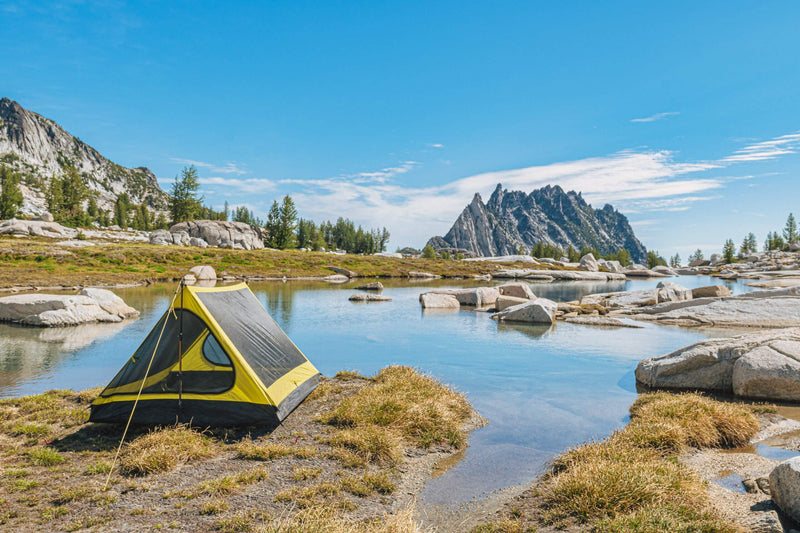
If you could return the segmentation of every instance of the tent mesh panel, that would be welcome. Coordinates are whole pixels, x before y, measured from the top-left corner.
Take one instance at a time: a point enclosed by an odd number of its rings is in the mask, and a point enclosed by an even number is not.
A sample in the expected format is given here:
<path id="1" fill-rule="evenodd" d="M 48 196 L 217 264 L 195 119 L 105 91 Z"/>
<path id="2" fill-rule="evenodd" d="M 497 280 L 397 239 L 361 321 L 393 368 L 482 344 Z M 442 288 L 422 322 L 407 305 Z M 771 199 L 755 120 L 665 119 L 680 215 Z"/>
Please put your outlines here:
<path id="1" fill-rule="evenodd" d="M 178 337 L 180 325 L 181 309 L 176 309 L 174 315 L 171 309 L 162 317 L 132 357 L 109 384 L 107 390 L 139 381 L 144 378 L 149 362 L 165 320 L 167 321 L 158 349 L 154 356 L 149 375 L 154 375 L 169 368 L 177 363 L 179 354 Z M 183 347 L 184 351 L 189 348 L 206 329 L 205 323 L 191 311 L 183 311 Z"/>

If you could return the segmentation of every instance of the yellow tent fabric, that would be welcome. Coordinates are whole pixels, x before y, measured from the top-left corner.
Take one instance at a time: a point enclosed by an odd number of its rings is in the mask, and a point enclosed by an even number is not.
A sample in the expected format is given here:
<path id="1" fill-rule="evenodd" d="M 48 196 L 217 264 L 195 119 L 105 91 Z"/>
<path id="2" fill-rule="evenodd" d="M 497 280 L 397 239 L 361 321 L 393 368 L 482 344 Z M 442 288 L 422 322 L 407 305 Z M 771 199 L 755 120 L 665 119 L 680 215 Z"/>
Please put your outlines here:
<path id="1" fill-rule="evenodd" d="M 133 416 L 133 423 L 162 424 L 188 422 L 198 425 L 277 425 L 313 391 L 319 381 L 320 374 L 269 315 L 246 284 L 212 288 L 182 286 L 180 294 L 130 359 L 92 404 L 90 420 L 97 422 L 126 422 L 141 387 L 142 394 Z M 151 369 L 145 379 L 148 363 Z"/>

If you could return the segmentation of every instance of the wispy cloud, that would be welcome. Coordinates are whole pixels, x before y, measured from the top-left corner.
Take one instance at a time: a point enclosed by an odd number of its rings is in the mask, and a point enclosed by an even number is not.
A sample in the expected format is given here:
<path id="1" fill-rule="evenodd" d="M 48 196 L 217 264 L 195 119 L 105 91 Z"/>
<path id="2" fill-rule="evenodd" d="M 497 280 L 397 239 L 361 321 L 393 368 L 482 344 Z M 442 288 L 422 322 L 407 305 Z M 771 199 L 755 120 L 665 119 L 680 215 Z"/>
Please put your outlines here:
<path id="1" fill-rule="evenodd" d="M 240 167 L 235 163 L 229 162 L 222 166 L 200 161 L 180 158 L 171 158 L 172 161 L 185 165 L 192 165 L 196 167 L 206 169 L 212 172 L 226 174 L 231 174 L 242 175 L 247 173 L 247 170 Z"/>
<path id="2" fill-rule="evenodd" d="M 444 145 L 441 143 L 429 143 L 425 145 L 431 148 L 444 148 Z"/>
<path id="3" fill-rule="evenodd" d="M 253 178 L 244 179 L 238 178 L 210 177 L 198 178 L 199 183 L 205 185 L 210 185 L 221 186 L 235 189 L 242 192 L 251 193 L 255 193 L 266 192 L 274 190 L 277 186 L 275 182 L 267 179 Z"/>
<path id="4" fill-rule="evenodd" d="M 758 161 L 773 159 L 782 155 L 792 154 L 797 152 L 800 148 L 800 132 L 785 135 L 766 141 L 751 144 L 735 152 L 731 155 L 721 160 L 723 162 L 728 163 Z"/>
<path id="5" fill-rule="evenodd" d="M 420 163 L 413 161 L 405 161 L 396 166 L 383 168 L 376 171 L 361 172 L 342 176 L 342 178 L 347 178 L 357 183 L 385 183 L 395 176 L 407 173 Z"/>
<path id="6" fill-rule="evenodd" d="M 657 113 L 653 115 L 647 117 L 637 118 L 631 119 L 630 122 L 635 123 L 643 123 L 652 122 L 666 118 L 670 116 L 679 115 L 681 112 L 677 112 L 671 111 L 673 112 L 665 112 Z"/>
<path id="7" fill-rule="evenodd" d="M 649 200 L 629 202 L 624 202 L 617 205 L 627 213 L 636 213 L 662 211 L 685 211 L 691 208 L 693 203 L 713 200 L 721 198 L 720 194 L 713 196 L 682 196 Z"/>

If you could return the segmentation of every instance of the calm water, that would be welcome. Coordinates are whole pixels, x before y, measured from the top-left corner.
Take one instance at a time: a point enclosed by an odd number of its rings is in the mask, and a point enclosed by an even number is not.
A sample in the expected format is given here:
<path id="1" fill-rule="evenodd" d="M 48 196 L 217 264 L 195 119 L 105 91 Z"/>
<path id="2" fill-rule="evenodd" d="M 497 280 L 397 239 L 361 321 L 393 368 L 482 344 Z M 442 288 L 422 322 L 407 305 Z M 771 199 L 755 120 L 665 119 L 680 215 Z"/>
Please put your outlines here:
<path id="1" fill-rule="evenodd" d="M 259 300 L 321 372 L 329 376 L 346 369 L 371 375 L 390 363 L 416 366 L 465 392 L 476 409 L 489 420 L 489 425 L 473 433 L 463 459 L 445 474 L 429 482 L 422 494 L 422 501 L 435 505 L 468 500 L 485 493 L 532 480 L 555 453 L 584 440 L 604 437 L 627 421 L 627 408 L 636 398 L 633 370 L 640 359 L 666 353 L 703 338 L 709 333 L 652 325 L 639 329 L 612 330 L 560 324 L 553 328 L 497 324 L 484 312 L 454 310 L 422 312 L 417 296 L 431 286 L 475 286 L 475 282 L 389 283 L 383 293 L 394 298 L 390 303 L 354 304 L 347 300 L 353 287 L 301 282 L 251 284 Z M 15 396 L 59 388 L 79 389 L 105 385 L 133 352 L 171 300 L 174 286 L 115 290 L 142 314 L 138 320 L 116 325 L 94 325 L 54 329 L 23 328 L 0 324 L 0 396 Z M 659 279 L 609 283 L 570 282 L 532 285 L 536 295 L 562 301 L 577 299 L 584 294 L 654 287 Z M 719 283 L 719 279 L 687 277 L 675 280 L 688 288 Z M 736 293 L 748 290 L 742 284 L 728 283 Z"/>

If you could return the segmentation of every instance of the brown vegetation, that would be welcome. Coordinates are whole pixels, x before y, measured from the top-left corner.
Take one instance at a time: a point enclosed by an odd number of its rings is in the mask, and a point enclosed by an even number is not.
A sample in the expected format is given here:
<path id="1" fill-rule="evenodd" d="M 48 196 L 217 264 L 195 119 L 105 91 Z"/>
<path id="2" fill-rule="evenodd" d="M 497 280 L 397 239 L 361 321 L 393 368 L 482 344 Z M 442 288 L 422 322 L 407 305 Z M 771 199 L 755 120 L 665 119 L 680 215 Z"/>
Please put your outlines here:
<path id="1" fill-rule="evenodd" d="M 410 512 L 391 513 L 395 504 L 402 471 L 409 471 L 408 454 L 419 457 L 428 453 L 425 447 L 437 442 L 437 453 L 452 450 L 465 438 L 461 427 L 473 413 L 463 397 L 433 380 L 404 367 L 390 367 L 371 379 L 351 373 L 324 381 L 315 393 L 270 434 L 259 428 L 193 428 L 182 425 L 154 428 L 133 427 L 123 448 L 117 468 L 110 467 L 123 428 L 119 425 L 87 424 L 89 403 L 98 392 L 51 391 L 43 394 L 0 401 L 0 531 L 16 531 L 23 528 L 77 531 L 99 526 L 112 529 L 174 529 L 192 531 L 339 532 L 418 532 Z M 387 402 L 394 393 L 398 403 L 389 410 Z M 447 428 L 440 433 L 431 430 L 437 423 Z M 102 489 L 109 472 L 111 481 L 108 491 Z M 409 420 L 387 417 L 387 411 Z M 252 501 L 259 501 L 259 510 L 252 510 Z"/>
<path id="2" fill-rule="evenodd" d="M 760 428 L 752 407 L 716 401 L 696 394 L 675 394 L 660 392 L 641 396 L 631 408 L 631 424 L 602 441 L 583 444 L 565 452 L 555 459 L 537 487 L 527 491 L 508 507 L 498 521 L 480 526 L 474 532 L 521 532 L 536 527 L 614 532 L 700 531 L 709 532 L 735 532 L 737 528 L 721 519 L 711 508 L 704 483 L 695 473 L 676 460 L 677 454 L 689 447 L 734 447 L 748 442 Z"/>

